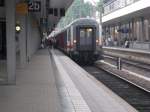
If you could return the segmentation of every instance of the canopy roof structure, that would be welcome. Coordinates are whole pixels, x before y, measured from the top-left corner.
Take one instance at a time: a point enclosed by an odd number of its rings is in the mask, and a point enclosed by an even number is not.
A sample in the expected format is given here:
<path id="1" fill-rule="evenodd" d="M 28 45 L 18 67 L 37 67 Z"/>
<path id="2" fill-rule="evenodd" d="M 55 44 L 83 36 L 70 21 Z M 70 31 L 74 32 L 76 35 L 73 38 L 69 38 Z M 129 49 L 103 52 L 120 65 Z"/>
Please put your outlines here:
<path id="1" fill-rule="evenodd" d="M 54 28 L 62 17 L 65 16 L 65 13 L 73 2 L 75 0 L 32 0 L 28 2 L 40 2 L 40 11 L 33 11 L 33 12 L 31 11 L 32 14 L 37 20 L 40 24 L 41 29 L 42 28 L 46 26 L 47 26 L 48 30 L 48 31 L 52 31 L 53 28 L 54 30 Z"/>

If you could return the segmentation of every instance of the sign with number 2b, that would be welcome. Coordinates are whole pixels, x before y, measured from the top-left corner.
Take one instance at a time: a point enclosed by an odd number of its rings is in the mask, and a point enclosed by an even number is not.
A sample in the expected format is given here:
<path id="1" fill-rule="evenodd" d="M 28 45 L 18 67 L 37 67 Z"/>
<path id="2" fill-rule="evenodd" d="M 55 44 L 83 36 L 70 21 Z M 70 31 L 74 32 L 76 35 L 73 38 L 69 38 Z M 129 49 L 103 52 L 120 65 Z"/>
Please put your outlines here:
<path id="1" fill-rule="evenodd" d="M 40 12 L 41 10 L 41 2 L 39 1 L 32 1 L 28 3 L 28 11 L 31 12 Z"/>

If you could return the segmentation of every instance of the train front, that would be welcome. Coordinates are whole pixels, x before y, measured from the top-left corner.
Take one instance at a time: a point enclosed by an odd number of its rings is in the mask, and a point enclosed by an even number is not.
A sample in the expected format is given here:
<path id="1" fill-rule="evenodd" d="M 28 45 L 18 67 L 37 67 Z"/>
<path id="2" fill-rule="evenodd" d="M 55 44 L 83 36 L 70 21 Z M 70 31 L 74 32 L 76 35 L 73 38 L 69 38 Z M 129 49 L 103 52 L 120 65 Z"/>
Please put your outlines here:
<path id="1" fill-rule="evenodd" d="M 99 38 L 99 29 L 98 24 L 95 20 L 89 19 L 83 19 L 85 20 L 81 20 L 77 22 L 74 26 L 74 33 L 75 31 L 74 36 L 75 34 L 74 39 L 75 49 L 77 49 L 73 51 L 74 55 L 75 60 L 76 60 L 83 63 L 92 63 L 97 60 L 99 56 L 99 52 L 98 52 L 97 48 L 99 48 L 100 39 Z"/>

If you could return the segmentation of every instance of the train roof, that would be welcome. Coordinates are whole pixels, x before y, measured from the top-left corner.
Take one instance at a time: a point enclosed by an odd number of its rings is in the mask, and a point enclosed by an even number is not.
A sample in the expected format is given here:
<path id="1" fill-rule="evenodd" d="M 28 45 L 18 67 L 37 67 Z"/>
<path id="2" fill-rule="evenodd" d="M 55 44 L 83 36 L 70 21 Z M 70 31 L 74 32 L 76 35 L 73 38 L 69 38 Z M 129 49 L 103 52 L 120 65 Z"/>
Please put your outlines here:
<path id="1" fill-rule="evenodd" d="M 81 19 L 77 19 L 73 21 L 68 25 L 59 31 L 57 32 L 53 35 L 54 37 L 59 34 L 63 32 L 70 27 L 76 25 L 87 25 L 88 22 L 88 25 L 93 25 L 98 26 L 98 22 L 94 19 L 90 18 L 79 18 Z"/>
<path id="2" fill-rule="evenodd" d="M 90 24 L 98 25 L 98 23 L 95 19 L 89 18 L 79 18 L 81 19 L 77 19 L 73 21 L 73 22 L 69 24 L 69 26 L 74 25 L 79 25 L 84 23 L 87 24 L 87 23 Z"/>

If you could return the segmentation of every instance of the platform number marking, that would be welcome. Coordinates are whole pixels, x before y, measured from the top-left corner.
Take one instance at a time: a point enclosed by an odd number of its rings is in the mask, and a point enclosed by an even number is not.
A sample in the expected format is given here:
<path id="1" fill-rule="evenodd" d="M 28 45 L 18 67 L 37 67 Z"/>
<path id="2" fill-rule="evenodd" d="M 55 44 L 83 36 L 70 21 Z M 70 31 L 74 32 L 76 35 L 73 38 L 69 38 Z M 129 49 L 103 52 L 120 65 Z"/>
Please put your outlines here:
<path id="1" fill-rule="evenodd" d="M 40 12 L 41 10 L 41 2 L 39 1 L 33 1 L 28 3 L 28 8 L 29 12 Z"/>

